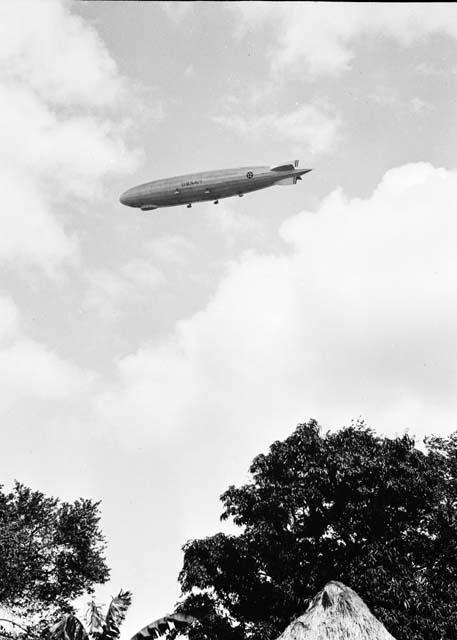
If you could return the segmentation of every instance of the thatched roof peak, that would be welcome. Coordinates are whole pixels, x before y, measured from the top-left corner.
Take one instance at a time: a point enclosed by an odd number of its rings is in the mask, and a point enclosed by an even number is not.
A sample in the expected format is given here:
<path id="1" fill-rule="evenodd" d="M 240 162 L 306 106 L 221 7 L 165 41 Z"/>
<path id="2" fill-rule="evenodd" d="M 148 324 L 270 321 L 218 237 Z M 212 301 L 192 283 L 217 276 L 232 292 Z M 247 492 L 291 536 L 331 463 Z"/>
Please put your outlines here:
<path id="1" fill-rule="evenodd" d="M 291 623 L 277 640 L 395 640 L 379 620 L 375 618 L 363 601 L 354 591 L 340 582 L 331 581 L 312 599 L 305 614 L 301 616 Z"/>

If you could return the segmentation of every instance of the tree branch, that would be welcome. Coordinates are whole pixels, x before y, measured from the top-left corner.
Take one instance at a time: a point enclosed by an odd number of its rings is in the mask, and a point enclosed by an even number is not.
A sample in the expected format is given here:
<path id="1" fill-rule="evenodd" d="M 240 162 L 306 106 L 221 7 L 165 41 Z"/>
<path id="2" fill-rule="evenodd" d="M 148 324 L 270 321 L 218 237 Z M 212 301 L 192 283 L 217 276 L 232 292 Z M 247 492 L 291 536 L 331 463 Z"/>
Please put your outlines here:
<path id="1" fill-rule="evenodd" d="M 0 622 L 5 622 L 19 628 L 23 631 L 27 633 L 29 633 L 28 629 L 27 629 L 19 624 L 11 620 L 7 619 L 0 618 Z"/>

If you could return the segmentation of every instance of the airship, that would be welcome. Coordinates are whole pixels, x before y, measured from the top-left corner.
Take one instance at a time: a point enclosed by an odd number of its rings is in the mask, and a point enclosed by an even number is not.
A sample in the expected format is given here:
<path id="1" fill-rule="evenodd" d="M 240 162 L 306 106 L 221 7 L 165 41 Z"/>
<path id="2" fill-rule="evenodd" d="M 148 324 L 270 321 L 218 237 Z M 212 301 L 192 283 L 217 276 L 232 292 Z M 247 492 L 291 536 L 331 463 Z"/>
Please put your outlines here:
<path id="1" fill-rule="evenodd" d="M 208 201 L 212 201 L 217 205 L 221 199 L 236 196 L 241 197 L 248 193 L 274 186 L 293 185 L 312 169 L 299 169 L 299 160 L 275 166 L 253 166 L 194 173 L 156 180 L 139 185 L 129 189 L 120 196 L 120 203 L 146 211 L 151 211 L 159 208 L 186 205 L 189 209 L 193 203 Z"/>

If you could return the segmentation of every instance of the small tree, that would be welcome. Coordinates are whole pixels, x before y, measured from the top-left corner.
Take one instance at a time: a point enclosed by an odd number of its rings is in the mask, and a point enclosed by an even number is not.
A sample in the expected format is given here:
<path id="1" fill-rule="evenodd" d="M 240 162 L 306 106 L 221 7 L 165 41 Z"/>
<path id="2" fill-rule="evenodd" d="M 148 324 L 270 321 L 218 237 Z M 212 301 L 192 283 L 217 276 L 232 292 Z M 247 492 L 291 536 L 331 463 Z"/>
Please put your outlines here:
<path id="1" fill-rule="evenodd" d="M 105 540 L 99 528 L 99 503 L 83 499 L 70 503 L 60 501 L 16 483 L 12 491 L 6 494 L 0 485 L 0 607 L 10 613 L 13 620 L 19 619 L 29 638 L 39 637 L 62 612 L 72 613 L 72 601 L 85 593 L 93 593 L 93 584 L 106 582 L 110 573 L 104 558 Z M 20 630 L 16 623 L 12 625 L 16 630 Z"/>
<path id="2" fill-rule="evenodd" d="M 102 613 L 101 608 L 92 601 L 89 608 L 89 625 L 87 631 L 79 619 L 74 615 L 66 615 L 51 629 L 50 640 L 117 640 L 120 636 L 120 627 L 125 618 L 128 609 L 131 603 L 131 593 L 121 591 L 118 596 L 112 599 L 105 617 Z"/>
<path id="3" fill-rule="evenodd" d="M 187 631 L 190 640 L 274 640 L 291 620 L 304 612 L 308 600 L 330 580 L 339 580 L 356 590 L 374 613 L 398 640 L 452 640 L 457 636 L 457 434 L 446 439 L 428 438 L 425 451 L 417 449 L 411 437 L 379 438 L 363 424 L 322 435 L 316 421 L 299 426 L 290 437 L 271 446 L 268 454 L 257 455 L 250 468 L 251 481 L 240 487 L 231 486 L 221 497 L 224 507 L 222 520 L 231 518 L 241 531 L 239 535 L 218 534 L 188 542 L 184 548 L 184 564 L 179 577 L 184 597 L 176 610 L 194 618 Z"/>

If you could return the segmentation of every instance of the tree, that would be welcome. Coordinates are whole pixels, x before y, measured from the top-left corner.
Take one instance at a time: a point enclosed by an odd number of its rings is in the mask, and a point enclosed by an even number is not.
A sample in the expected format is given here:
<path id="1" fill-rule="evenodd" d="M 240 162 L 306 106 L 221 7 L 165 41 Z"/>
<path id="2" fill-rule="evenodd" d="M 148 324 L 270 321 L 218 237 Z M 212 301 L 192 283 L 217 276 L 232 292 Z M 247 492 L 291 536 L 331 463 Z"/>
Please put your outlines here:
<path id="1" fill-rule="evenodd" d="M 105 540 L 99 528 L 99 503 L 83 499 L 70 503 L 60 501 L 16 483 L 12 491 L 6 494 L 0 485 L 0 607 L 9 612 L 15 619 L 30 620 L 20 625 L 26 628 L 29 638 L 37 637 L 47 629 L 56 616 L 72 612 L 71 601 L 85 593 L 92 593 L 94 584 L 106 582 L 110 573 L 104 558 Z"/>
<path id="2" fill-rule="evenodd" d="M 92 601 L 90 605 L 89 614 L 89 627 L 87 631 L 82 623 L 75 615 L 71 614 L 65 616 L 50 630 L 50 640 L 117 640 L 120 636 L 120 627 L 125 618 L 128 609 L 131 603 L 131 592 L 124 592 L 122 591 L 112 600 L 105 616 L 101 613 L 101 608 Z"/>
<path id="3" fill-rule="evenodd" d="M 241 530 L 239 535 L 218 534 L 188 542 L 184 548 L 184 563 L 179 577 L 183 595 L 176 611 L 192 616 L 199 621 L 188 625 L 189 640 L 274 640 L 291 620 L 302 614 L 309 599 L 330 580 L 338 580 L 352 587 L 398 640 L 449 640 L 457 636 L 457 435 L 446 439 L 427 438 L 421 451 L 408 435 L 391 439 L 378 437 L 362 423 L 323 435 L 316 421 L 300 425 L 290 437 L 271 446 L 268 454 L 257 455 L 250 468 L 251 481 L 240 487 L 231 486 L 221 497 L 224 507 L 221 520 L 231 519 Z"/>

